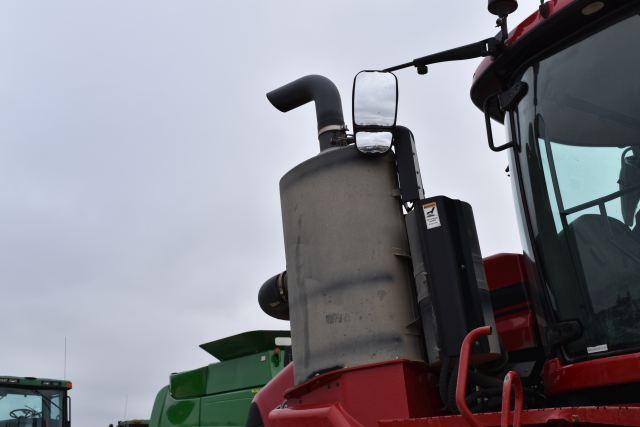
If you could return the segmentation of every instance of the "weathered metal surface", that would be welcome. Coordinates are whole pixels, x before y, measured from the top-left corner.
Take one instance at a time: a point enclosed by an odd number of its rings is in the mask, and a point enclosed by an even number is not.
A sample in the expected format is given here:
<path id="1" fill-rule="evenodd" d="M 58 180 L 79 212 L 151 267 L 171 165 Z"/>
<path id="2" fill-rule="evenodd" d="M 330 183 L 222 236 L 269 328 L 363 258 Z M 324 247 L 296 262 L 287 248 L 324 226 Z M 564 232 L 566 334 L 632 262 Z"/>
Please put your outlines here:
<path id="1" fill-rule="evenodd" d="M 280 181 L 280 188 L 287 268 L 291 329 L 294 354 L 296 384 L 300 384 L 315 374 L 325 370 L 397 359 L 422 360 L 420 337 L 416 329 L 411 326 L 417 317 L 411 288 L 410 267 L 407 259 L 396 254 L 409 252 L 405 226 L 399 201 L 393 194 L 397 189 L 393 157 L 389 155 L 380 157 L 362 156 L 353 145 L 325 151 L 290 170 Z"/>

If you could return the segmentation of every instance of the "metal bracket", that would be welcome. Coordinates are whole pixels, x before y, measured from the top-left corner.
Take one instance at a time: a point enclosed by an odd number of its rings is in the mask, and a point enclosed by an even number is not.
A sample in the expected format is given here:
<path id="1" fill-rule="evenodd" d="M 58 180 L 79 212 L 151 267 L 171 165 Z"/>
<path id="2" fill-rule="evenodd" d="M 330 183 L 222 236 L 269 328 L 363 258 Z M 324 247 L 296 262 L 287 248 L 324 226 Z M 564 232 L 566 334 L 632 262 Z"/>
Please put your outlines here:
<path id="1" fill-rule="evenodd" d="M 491 150 L 495 152 L 499 152 L 509 148 L 515 148 L 516 144 L 515 139 L 498 147 L 495 146 L 493 136 L 491 125 L 490 107 L 492 102 L 497 102 L 498 109 L 503 113 L 508 113 L 512 132 L 515 128 L 515 121 L 512 114 L 518 104 L 526 95 L 528 91 L 528 85 L 524 82 L 518 82 L 506 91 L 495 93 L 486 98 L 483 105 L 483 110 L 485 117 L 485 124 L 487 133 L 488 143 Z"/>
<path id="2" fill-rule="evenodd" d="M 516 110 L 515 109 L 518 104 L 526 95 L 528 91 L 528 87 L 527 83 L 523 82 L 518 82 L 512 86 L 512 87 L 498 95 L 499 107 L 503 112 Z"/>
<path id="3" fill-rule="evenodd" d="M 346 125 L 342 124 L 343 125 L 336 124 L 332 124 L 323 127 L 318 130 L 318 135 L 320 135 L 326 132 L 331 131 L 344 131 L 344 132 L 348 131 L 348 127 Z"/>

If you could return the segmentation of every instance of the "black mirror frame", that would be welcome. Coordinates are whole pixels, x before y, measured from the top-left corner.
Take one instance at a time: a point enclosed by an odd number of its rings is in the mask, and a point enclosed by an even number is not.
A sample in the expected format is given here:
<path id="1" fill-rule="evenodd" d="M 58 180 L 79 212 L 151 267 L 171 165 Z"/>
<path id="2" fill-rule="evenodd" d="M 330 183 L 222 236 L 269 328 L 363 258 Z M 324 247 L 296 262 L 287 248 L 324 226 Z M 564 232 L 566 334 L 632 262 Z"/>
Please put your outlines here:
<path id="1" fill-rule="evenodd" d="M 362 70 L 355 75 L 352 87 L 352 117 L 354 141 L 357 148 L 357 132 L 391 132 L 392 136 L 392 140 L 388 150 L 384 152 L 374 154 L 368 153 L 369 156 L 384 155 L 390 151 L 394 144 L 396 137 L 395 132 L 397 120 L 399 91 L 397 77 L 393 72 L 378 70 Z M 375 72 L 390 74 L 394 77 L 396 93 L 395 100 L 395 111 L 393 124 L 389 126 L 369 125 L 357 125 L 355 119 L 355 97 L 356 81 L 359 74 L 364 73 L 370 73 Z"/>

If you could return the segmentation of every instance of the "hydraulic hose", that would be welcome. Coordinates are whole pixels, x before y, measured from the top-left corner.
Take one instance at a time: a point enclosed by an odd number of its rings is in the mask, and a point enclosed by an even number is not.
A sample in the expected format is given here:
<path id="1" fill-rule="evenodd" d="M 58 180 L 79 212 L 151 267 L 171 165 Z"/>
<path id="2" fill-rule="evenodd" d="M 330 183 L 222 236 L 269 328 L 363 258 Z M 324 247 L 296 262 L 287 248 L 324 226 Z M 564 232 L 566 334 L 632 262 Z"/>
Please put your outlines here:
<path id="1" fill-rule="evenodd" d="M 321 152 L 335 144 L 336 139 L 346 137 L 346 128 L 344 120 L 340 95 L 338 90 L 334 83 L 326 77 L 318 75 L 308 75 L 267 93 L 267 98 L 274 107 L 283 112 L 287 112 L 311 101 L 315 102 L 319 142 Z"/>

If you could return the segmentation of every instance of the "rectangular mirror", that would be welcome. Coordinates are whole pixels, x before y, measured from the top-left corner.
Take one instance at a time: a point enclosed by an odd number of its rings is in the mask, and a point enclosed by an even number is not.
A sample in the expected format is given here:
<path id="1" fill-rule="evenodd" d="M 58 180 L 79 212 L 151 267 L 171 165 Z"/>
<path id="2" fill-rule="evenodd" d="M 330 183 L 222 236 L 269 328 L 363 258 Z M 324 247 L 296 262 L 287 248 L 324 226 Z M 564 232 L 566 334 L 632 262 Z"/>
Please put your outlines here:
<path id="1" fill-rule="evenodd" d="M 362 71 L 356 75 L 354 80 L 352 105 L 354 129 L 357 131 L 359 127 L 380 127 L 384 128 L 393 127 L 396 123 L 398 91 L 397 79 L 394 73 L 378 71 Z"/>
<path id="2" fill-rule="evenodd" d="M 393 136 L 392 132 L 386 131 L 371 132 L 362 131 L 356 132 L 355 136 L 356 146 L 359 151 L 366 154 L 382 154 L 387 152 L 391 147 L 393 140 Z"/>

